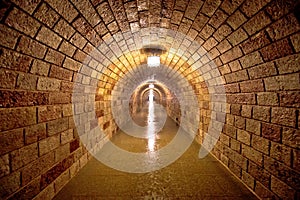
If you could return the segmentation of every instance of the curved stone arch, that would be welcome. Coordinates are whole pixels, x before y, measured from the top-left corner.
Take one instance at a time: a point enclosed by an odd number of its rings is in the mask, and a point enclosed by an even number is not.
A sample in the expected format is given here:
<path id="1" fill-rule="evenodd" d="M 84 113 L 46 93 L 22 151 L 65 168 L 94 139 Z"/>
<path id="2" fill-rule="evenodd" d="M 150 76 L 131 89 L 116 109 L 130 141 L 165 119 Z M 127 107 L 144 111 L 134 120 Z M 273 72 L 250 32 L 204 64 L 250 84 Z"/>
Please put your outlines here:
<path id="1" fill-rule="evenodd" d="M 162 61 L 162 63 L 169 63 L 168 66 L 173 66 L 172 68 L 166 67 L 164 68 L 166 73 L 163 77 L 161 72 L 155 79 L 162 81 L 172 78 L 181 86 L 176 88 L 169 86 L 176 96 L 182 94 L 182 99 L 187 98 L 182 102 L 181 109 L 189 109 L 193 114 L 193 109 L 190 109 L 188 104 L 184 105 L 189 100 L 188 97 L 192 98 L 192 95 L 188 96 L 188 92 L 183 90 L 189 89 L 189 91 L 194 92 L 194 88 L 188 84 L 184 88 L 184 77 L 191 76 L 195 73 L 200 73 L 198 80 L 194 81 L 189 80 L 188 82 L 194 82 L 193 85 L 200 83 L 201 81 L 205 83 L 207 87 L 211 104 L 211 109 L 213 114 L 222 113 L 221 119 L 215 120 L 211 117 L 207 132 L 202 133 L 207 136 L 205 136 L 202 144 L 204 148 L 202 148 L 198 156 L 203 157 L 212 149 L 218 138 L 225 120 L 224 107 L 226 100 L 225 91 L 222 87 L 224 82 L 213 62 L 206 62 L 198 58 L 206 54 L 200 51 L 202 47 L 194 48 L 195 51 L 191 59 L 187 61 L 182 60 L 180 56 L 184 56 L 185 51 L 177 52 L 173 52 L 173 49 L 171 45 L 167 56 Z M 118 90 L 120 85 L 124 86 L 135 85 L 144 81 L 144 80 L 137 79 L 142 76 L 137 74 L 141 73 L 144 76 L 148 74 L 141 70 L 142 67 L 148 67 L 144 65 L 137 65 L 134 58 L 132 56 L 132 52 L 138 53 L 136 50 L 127 54 L 124 51 L 122 56 L 119 51 L 119 57 L 114 57 L 115 60 L 121 61 L 122 65 L 116 61 L 115 62 L 111 62 L 105 58 L 98 60 L 103 60 L 103 63 L 96 66 L 94 66 L 94 71 L 90 66 L 92 61 L 86 62 L 88 65 L 82 65 L 80 72 L 84 74 L 80 84 L 85 86 L 84 92 L 86 93 L 84 106 L 86 113 L 80 115 L 79 119 L 75 119 L 75 123 L 85 130 L 85 131 L 81 139 L 87 142 L 86 148 L 92 148 L 94 143 L 90 141 L 90 138 L 96 138 L 91 135 L 99 135 L 93 131 L 96 126 L 87 125 L 86 123 L 78 123 L 83 117 L 84 114 L 91 117 L 95 124 L 97 120 L 95 116 L 92 112 L 93 110 L 92 105 L 96 95 L 91 91 L 96 90 L 95 86 L 99 86 L 97 79 L 104 75 L 103 82 L 102 87 L 107 90 L 105 94 L 108 94 L 107 100 L 111 100 L 115 109 L 120 102 L 129 101 L 124 99 L 118 99 L 114 101 L 112 93 Z M 176 40 L 182 41 L 187 38 L 176 32 Z M 119 66 L 126 65 L 125 56 L 129 65 L 123 70 L 113 63 L 119 64 Z M 189 130 L 188 126 L 184 128 L 195 135 L 198 130 Z M 81 113 L 76 111 L 78 106 L 74 105 L 74 116 Z M 89 82 L 85 80 L 88 75 L 93 76 Z M 195 113 L 196 121 L 199 120 L 199 114 Z M 76 94 L 73 98 L 73 102 L 76 102 Z M 135 77 L 133 82 L 129 77 Z M 150 44 L 152 43 L 146 40 L 146 44 Z M 84 134 L 87 132 L 92 132 L 92 134 Z M 163 41 L 155 41 L 159 44 Z M 190 122 L 194 123 L 192 117 Z M 74 87 L 75 92 L 78 87 Z M 218 91 L 214 88 L 219 87 Z M 204 151 L 206 147 L 208 151 Z M 121 74 L 116 74 L 121 71 Z M 152 71 L 148 69 L 147 71 Z M 105 124 L 103 128 L 105 129 Z"/>

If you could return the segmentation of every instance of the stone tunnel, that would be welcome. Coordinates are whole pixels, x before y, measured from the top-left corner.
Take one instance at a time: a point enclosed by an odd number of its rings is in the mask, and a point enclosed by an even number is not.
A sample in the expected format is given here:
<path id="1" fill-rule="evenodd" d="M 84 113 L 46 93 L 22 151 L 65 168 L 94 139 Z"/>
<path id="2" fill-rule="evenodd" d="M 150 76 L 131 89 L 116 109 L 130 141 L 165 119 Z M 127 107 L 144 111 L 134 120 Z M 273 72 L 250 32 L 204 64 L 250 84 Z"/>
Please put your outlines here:
<path id="1" fill-rule="evenodd" d="M 0 4 L 0 147 L 0 199 L 256 199 L 300 199 L 300 134 L 299 130 L 300 84 L 300 4 L 297 0 L 50 0 L 2 0 Z M 127 150 L 138 145 L 150 147 L 142 153 Z M 163 145 L 153 146 L 157 142 L 153 137 L 169 138 Z M 162 128 L 153 132 L 151 124 Z M 124 137 L 129 132 L 136 132 L 130 137 Z M 153 138 L 147 137 L 150 129 Z M 147 182 L 158 186 L 148 187 Z"/>

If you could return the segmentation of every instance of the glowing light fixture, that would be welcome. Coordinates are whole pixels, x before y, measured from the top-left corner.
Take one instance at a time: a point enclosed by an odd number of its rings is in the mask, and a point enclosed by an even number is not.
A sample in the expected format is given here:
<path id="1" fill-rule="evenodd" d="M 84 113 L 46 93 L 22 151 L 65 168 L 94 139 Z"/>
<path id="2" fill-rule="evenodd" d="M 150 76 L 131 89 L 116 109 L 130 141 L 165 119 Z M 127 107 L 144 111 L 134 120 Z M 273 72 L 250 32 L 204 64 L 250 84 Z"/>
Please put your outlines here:
<path id="1" fill-rule="evenodd" d="M 153 84 L 149 84 L 149 88 L 154 88 L 154 85 Z"/>
<path id="2" fill-rule="evenodd" d="M 158 56 L 149 56 L 147 62 L 148 66 L 151 67 L 156 67 L 160 66 L 160 57 Z"/>

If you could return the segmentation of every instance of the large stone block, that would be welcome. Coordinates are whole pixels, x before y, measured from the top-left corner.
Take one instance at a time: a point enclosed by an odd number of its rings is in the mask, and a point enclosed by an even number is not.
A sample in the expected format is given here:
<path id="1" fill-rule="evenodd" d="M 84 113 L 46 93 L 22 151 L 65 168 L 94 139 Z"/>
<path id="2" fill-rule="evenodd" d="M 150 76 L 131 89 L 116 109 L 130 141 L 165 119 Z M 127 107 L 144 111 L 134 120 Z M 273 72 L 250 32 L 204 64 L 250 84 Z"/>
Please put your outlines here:
<path id="1" fill-rule="evenodd" d="M 22 108 L 14 108 L 4 109 L 0 109 L 0 118 L 1 122 L 0 131 L 10 130 L 11 129 L 28 126 L 28 125 L 32 125 L 37 123 L 36 114 L 36 108 L 34 107 L 26 107 Z"/>
<path id="2" fill-rule="evenodd" d="M 240 104 L 254 104 L 256 103 L 255 94 L 247 93 L 241 93 L 237 94 L 227 95 L 227 103 Z"/>
<path id="3" fill-rule="evenodd" d="M 59 105 L 55 105 L 51 106 L 44 106 L 38 107 L 38 122 L 44 122 L 56 119 L 61 118 L 62 114 L 62 107 Z"/>
<path id="4" fill-rule="evenodd" d="M 59 134 L 57 135 L 53 135 L 55 136 L 48 137 L 44 139 L 39 142 L 39 155 L 43 155 L 59 147 L 60 145 L 60 136 Z"/>
<path id="5" fill-rule="evenodd" d="M 245 14 L 247 17 L 251 17 L 255 14 L 261 9 L 268 3 L 272 0 L 257 0 L 255 1 L 246 1 L 242 4 L 241 9 Z"/>
<path id="6" fill-rule="evenodd" d="M 17 51 L 18 51 L 25 54 L 38 58 L 42 59 L 46 53 L 47 47 L 36 41 L 28 37 L 22 36 L 19 43 L 17 47 Z"/>
<path id="7" fill-rule="evenodd" d="M 108 3 L 106 2 L 104 2 L 100 4 L 97 8 L 97 10 L 100 15 L 105 23 L 106 24 L 108 24 L 114 20 L 114 16 L 112 12 Z"/>
<path id="8" fill-rule="evenodd" d="M 56 32 L 63 37 L 68 40 L 69 40 L 74 33 L 75 32 L 74 28 L 67 23 L 64 19 L 60 19 L 60 21 L 55 25 L 54 30 Z"/>
<path id="9" fill-rule="evenodd" d="M 241 47 L 244 53 L 247 54 L 254 51 L 259 49 L 271 43 L 269 37 L 265 31 L 262 31 L 251 37 L 241 44 Z"/>
<path id="10" fill-rule="evenodd" d="M 30 144 L 38 141 L 45 138 L 46 136 L 46 125 L 45 123 L 41 123 L 39 124 L 33 125 L 25 128 L 25 144 Z"/>
<path id="11" fill-rule="evenodd" d="M 10 176 L 5 176 L 5 177 L 0 179 L 0 186 L 1 184 L 0 191 L 0 198 L 3 199 L 7 199 L 8 196 L 19 189 L 21 185 L 20 180 L 20 172 L 16 172 L 9 175 Z"/>
<path id="12" fill-rule="evenodd" d="M 37 90 L 46 91 L 58 91 L 60 90 L 60 86 L 61 82 L 60 81 L 56 79 L 43 77 L 39 77 L 38 80 L 37 86 Z"/>
<path id="13" fill-rule="evenodd" d="M 251 135 L 252 134 L 250 134 L 246 131 L 238 129 L 237 134 L 237 140 L 243 143 L 244 144 L 250 145 Z"/>
<path id="14" fill-rule="evenodd" d="M 265 27 L 271 23 L 271 19 L 269 17 L 264 11 L 261 11 L 245 23 L 245 25 L 243 26 L 248 34 L 251 35 L 256 34 L 254 33 L 258 32 Z"/>
<path id="15" fill-rule="evenodd" d="M 73 129 L 70 129 L 61 133 L 61 144 L 63 144 L 71 142 L 74 138 Z"/>
<path id="16" fill-rule="evenodd" d="M 259 120 L 267 122 L 270 122 L 271 110 L 271 108 L 266 106 L 254 106 L 253 109 L 253 118 Z"/>
<path id="17" fill-rule="evenodd" d="M 33 144 L 25 146 L 19 149 L 12 152 L 11 153 L 10 155 L 11 159 L 11 167 L 12 171 L 14 171 L 37 159 L 38 157 L 38 148 L 37 143 L 33 143 Z"/>
<path id="18" fill-rule="evenodd" d="M 215 14 L 210 18 L 208 23 L 212 25 L 213 27 L 218 28 L 228 17 L 228 16 L 225 12 L 220 9 L 216 10 Z"/>
<path id="19" fill-rule="evenodd" d="M 257 96 L 257 100 L 259 105 L 272 106 L 277 106 L 279 105 L 278 94 L 274 92 L 261 92 L 263 93 L 258 93 Z"/>
<path id="20" fill-rule="evenodd" d="M 262 123 L 262 135 L 263 137 L 276 142 L 280 142 L 282 137 L 281 134 L 282 136 L 282 127 L 280 126 L 266 123 Z"/>
<path id="21" fill-rule="evenodd" d="M 36 90 L 37 81 L 37 77 L 33 75 L 29 74 L 21 74 L 21 73 L 18 75 L 16 87 L 18 89 L 30 90 L 32 91 Z"/>
<path id="22" fill-rule="evenodd" d="M 36 34 L 40 26 L 40 25 L 37 20 L 33 19 L 32 17 L 20 10 L 16 8 L 15 8 L 8 14 L 10 15 L 6 18 L 5 23 L 14 28 L 32 37 Z"/>
<path id="23" fill-rule="evenodd" d="M 3 132 L 0 134 L 0 144 L 1 148 L 0 151 L 0 155 L 2 155 L 9 152 L 17 149 L 23 146 L 24 146 L 24 138 L 23 129 L 16 129 L 14 130 Z"/>
<path id="24" fill-rule="evenodd" d="M 9 47 L 7 48 L 13 49 L 17 43 L 18 37 L 19 37 L 19 33 L 16 31 L 8 27 L 1 24 L 0 27 L 0 39 L 2 46 Z"/>
<path id="25" fill-rule="evenodd" d="M 66 41 L 63 41 L 60 46 L 59 51 L 63 53 L 64 54 L 65 54 L 70 57 L 72 57 L 74 55 L 76 48 L 75 46 L 74 46 L 70 43 Z"/>
<path id="26" fill-rule="evenodd" d="M 295 127 L 297 122 L 295 121 L 297 120 L 296 115 L 296 109 L 290 108 L 277 107 L 273 107 L 272 109 L 271 120 L 272 123 L 281 125 L 286 126 Z"/>
<path id="27" fill-rule="evenodd" d="M 262 92 L 264 91 L 264 87 L 263 82 L 262 80 L 252 80 L 248 81 L 245 81 L 240 83 L 240 86 L 241 92 L 245 93 L 256 92 Z"/>
<path id="28" fill-rule="evenodd" d="M 282 162 L 286 165 L 289 166 L 291 166 L 291 159 L 292 149 L 281 144 L 275 142 L 271 142 L 270 155 L 272 158 Z"/>
<path id="29" fill-rule="evenodd" d="M 65 58 L 65 56 L 61 53 L 57 51 L 51 49 L 50 48 L 47 52 L 45 59 L 45 60 L 54 64 L 60 66 L 62 65 L 63 61 Z"/>
<path id="30" fill-rule="evenodd" d="M 73 20 L 78 14 L 78 12 L 70 2 L 66 0 L 47 0 L 47 4 L 48 2 L 52 8 L 53 8 L 60 14 L 69 22 L 73 21 Z"/>
<path id="31" fill-rule="evenodd" d="M 52 152 L 38 158 L 38 159 L 30 163 L 23 168 L 22 169 L 22 184 L 23 186 L 27 185 L 30 181 L 39 176 L 43 173 L 47 171 L 49 168 L 53 166 L 55 157 L 54 156 L 54 152 Z"/>
<path id="32" fill-rule="evenodd" d="M 49 93 L 39 92 L 19 91 L 21 90 L 16 91 L 0 90 L 0 97 L 1 95 L 2 99 L 0 99 L 0 107 L 8 108 L 13 107 L 33 106 L 36 105 L 44 105 L 49 103 Z"/>
<path id="33" fill-rule="evenodd" d="M 277 177 L 271 176 L 271 190 L 280 197 L 284 199 L 294 199 L 296 191 L 285 183 L 276 178 Z"/>
<path id="34" fill-rule="evenodd" d="M 68 122 L 68 118 L 61 118 L 59 119 L 53 120 L 48 122 L 47 125 L 47 135 L 50 135 L 48 136 L 54 135 L 63 131 L 67 130 L 69 126 Z"/>
<path id="35" fill-rule="evenodd" d="M 74 157 L 75 156 L 71 155 L 69 156 L 47 171 L 46 173 L 42 174 L 41 179 L 41 189 L 43 189 L 47 187 L 49 185 L 71 166 L 74 162 Z"/>
<path id="36" fill-rule="evenodd" d="M 17 78 L 18 74 L 15 72 L 3 69 L 0 69 L 0 87 L 3 88 L 7 89 L 11 89 L 15 88 Z"/>
<path id="37" fill-rule="evenodd" d="M 57 49 L 59 45 L 61 42 L 62 38 L 55 33 L 51 30 L 47 28 L 43 27 L 41 27 L 43 28 L 39 31 L 37 36 L 36 37 L 37 40 L 55 49 Z"/>
<path id="38" fill-rule="evenodd" d="M 282 131 L 282 142 L 283 144 L 294 148 L 298 148 L 300 143 L 300 133 L 299 129 L 295 129 L 289 128 L 284 127 Z"/>
<path id="39" fill-rule="evenodd" d="M 264 169 L 256 164 L 252 162 L 249 162 L 248 169 L 249 174 L 255 178 L 257 182 L 259 182 L 266 187 L 268 187 L 270 183 L 270 175 L 271 177 L 270 173 L 269 173 Z"/>
<path id="40" fill-rule="evenodd" d="M 70 143 L 67 143 L 63 145 L 56 149 L 55 150 L 55 162 L 59 162 L 61 161 L 70 155 Z"/>
<path id="41" fill-rule="evenodd" d="M 288 167 L 284 164 L 281 162 L 269 157 L 270 156 L 264 156 L 264 168 L 271 174 L 275 177 L 283 182 L 284 182 L 291 187 L 296 189 L 300 187 L 300 177 L 299 172 L 296 171 Z"/>
<path id="42" fill-rule="evenodd" d="M 45 24 L 49 27 L 52 28 L 54 25 L 58 20 L 59 19 L 59 15 L 47 4 L 46 3 L 42 3 L 39 7 L 34 14 L 34 17 L 40 21 Z"/>
<path id="43" fill-rule="evenodd" d="M 253 162 L 260 166 L 264 165 L 263 164 L 263 154 L 261 152 L 257 151 L 253 148 L 246 145 L 242 144 L 242 155 L 244 156 Z"/>
<path id="44" fill-rule="evenodd" d="M 264 59 L 264 60 L 269 61 L 275 60 L 275 59 L 284 57 L 292 54 L 293 52 L 292 48 L 287 39 L 282 39 L 284 40 L 280 40 L 269 45 L 260 50 Z"/>
<path id="45" fill-rule="evenodd" d="M 37 60 L 34 60 L 31 68 L 30 73 L 42 76 L 48 76 L 48 73 L 50 68 L 50 64 L 36 59 Z"/>
<path id="46" fill-rule="evenodd" d="M 10 196 L 9 200 L 20 199 L 33 199 L 33 197 L 37 195 L 40 191 L 40 179 L 39 177 L 35 179 L 34 180 L 11 196 Z"/>

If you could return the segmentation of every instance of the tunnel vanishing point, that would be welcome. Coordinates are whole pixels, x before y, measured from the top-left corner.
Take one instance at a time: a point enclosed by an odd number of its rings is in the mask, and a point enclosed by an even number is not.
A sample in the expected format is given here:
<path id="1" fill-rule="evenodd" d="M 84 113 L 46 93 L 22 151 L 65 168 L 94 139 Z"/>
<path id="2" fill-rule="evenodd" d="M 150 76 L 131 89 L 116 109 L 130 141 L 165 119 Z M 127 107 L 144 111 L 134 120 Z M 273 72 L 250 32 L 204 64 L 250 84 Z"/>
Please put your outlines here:
<path id="1" fill-rule="evenodd" d="M 85 167 L 87 163 L 101 151 L 119 131 L 136 125 L 130 117 L 140 111 L 142 106 L 148 103 L 150 96 L 157 103 L 178 126 L 200 145 L 198 159 L 211 155 L 260 199 L 300 199 L 300 134 L 299 130 L 300 84 L 300 5 L 298 0 L 22 0 L 1 0 L 0 5 L 0 172 L 0 199 L 51 199 Z M 131 166 L 135 160 L 117 164 L 118 170 L 133 173 L 147 173 L 165 167 L 180 157 L 180 153 L 172 160 L 168 160 L 173 153 L 170 146 L 165 160 L 151 163 L 157 168 L 139 167 L 138 162 Z M 116 162 L 102 157 L 105 164 L 114 169 Z M 175 146 L 179 148 L 183 145 L 179 139 Z M 125 157 L 131 158 L 132 153 L 126 152 Z"/>

